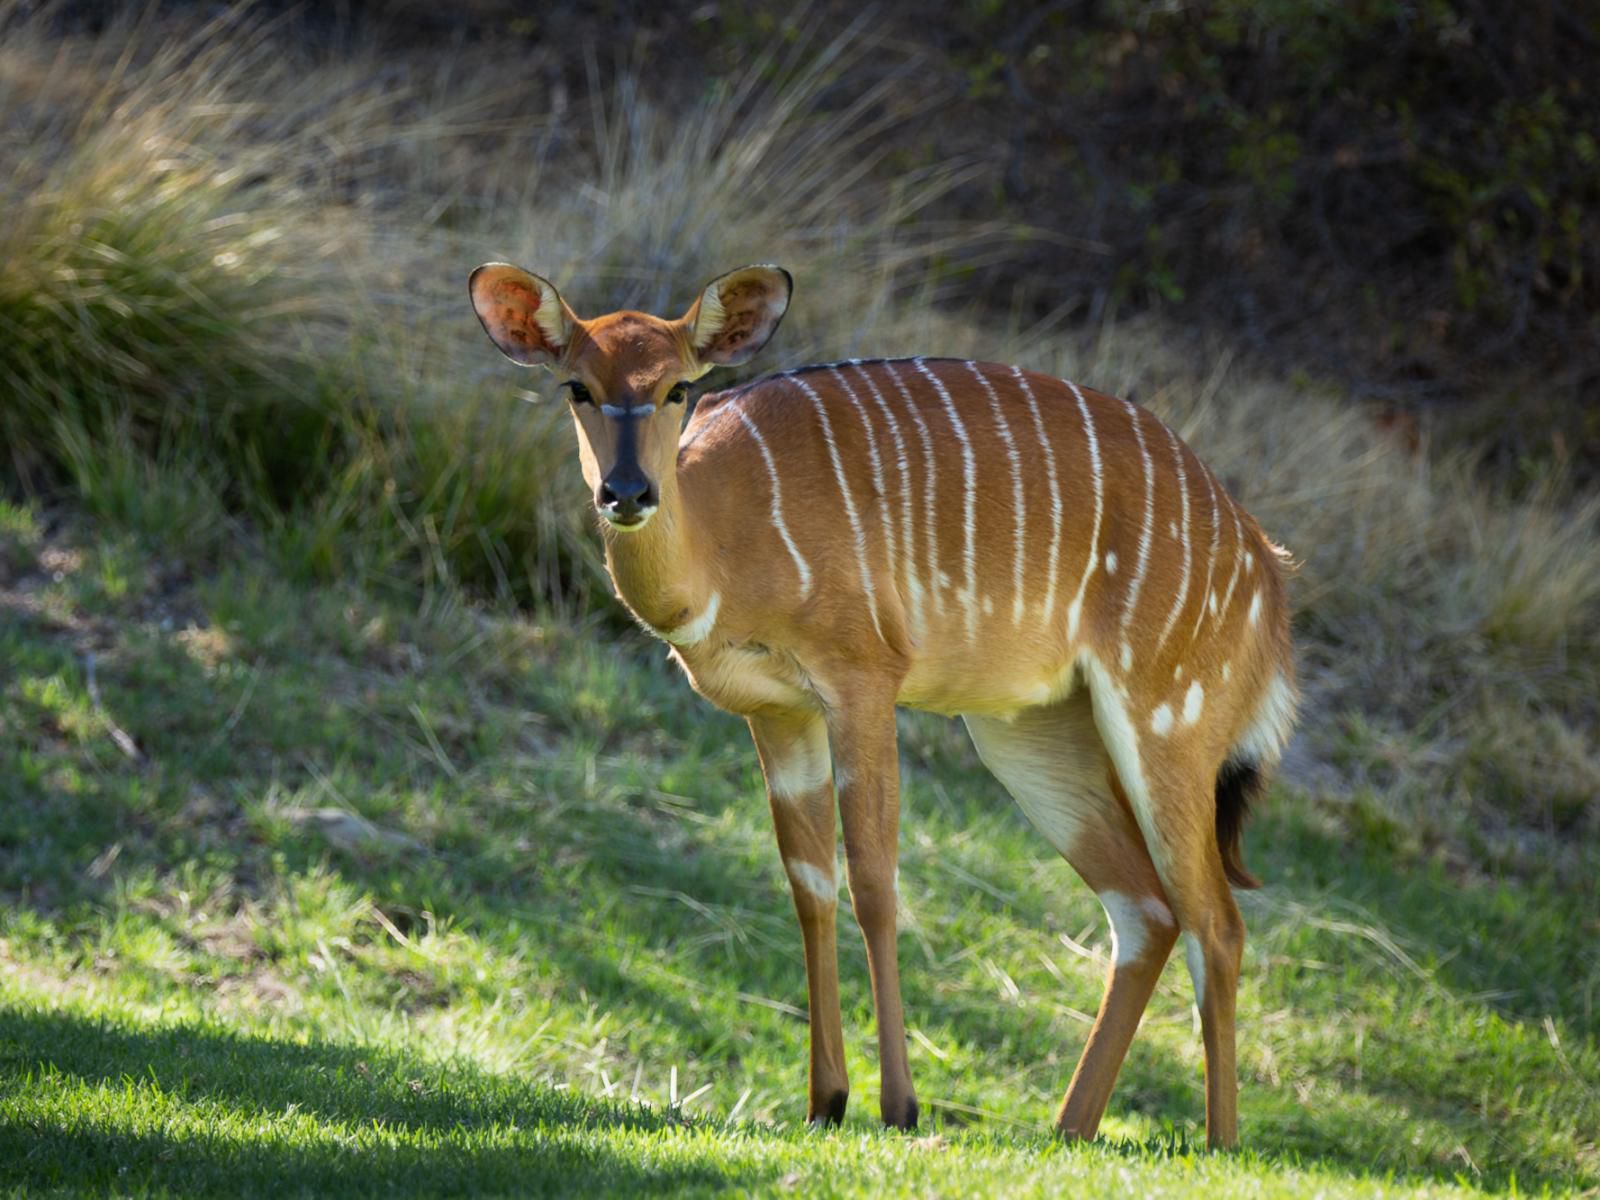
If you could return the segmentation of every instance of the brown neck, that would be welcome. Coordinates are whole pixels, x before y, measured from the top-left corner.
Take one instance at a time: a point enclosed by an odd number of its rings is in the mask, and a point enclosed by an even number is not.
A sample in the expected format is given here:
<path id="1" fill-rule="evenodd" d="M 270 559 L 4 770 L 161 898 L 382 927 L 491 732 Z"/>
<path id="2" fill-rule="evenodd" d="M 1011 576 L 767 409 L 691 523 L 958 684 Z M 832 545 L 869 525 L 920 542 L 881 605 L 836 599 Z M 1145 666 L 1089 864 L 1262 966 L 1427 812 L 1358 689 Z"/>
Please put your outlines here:
<path id="1" fill-rule="evenodd" d="M 659 508 L 641 531 L 622 533 L 607 525 L 603 527 L 607 565 L 618 595 L 636 616 L 657 630 L 670 630 L 686 623 L 705 610 L 712 588 L 703 566 L 692 511 L 675 475 L 661 481 Z"/>

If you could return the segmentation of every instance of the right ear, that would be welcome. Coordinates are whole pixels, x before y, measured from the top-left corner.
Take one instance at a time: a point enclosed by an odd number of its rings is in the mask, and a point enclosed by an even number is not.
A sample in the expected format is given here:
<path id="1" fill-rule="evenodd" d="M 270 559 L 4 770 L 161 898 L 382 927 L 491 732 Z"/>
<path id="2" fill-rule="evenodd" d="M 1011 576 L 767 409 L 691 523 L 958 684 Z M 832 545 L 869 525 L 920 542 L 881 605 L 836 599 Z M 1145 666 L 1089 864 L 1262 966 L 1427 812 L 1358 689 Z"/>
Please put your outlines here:
<path id="1" fill-rule="evenodd" d="M 489 337 L 506 357 L 524 366 L 547 365 L 561 359 L 570 342 L 575 318 L 551 282 L 507 263 L 487 263 L 474 270 L 469 278 L 469 291 L 474 311 Z"/>

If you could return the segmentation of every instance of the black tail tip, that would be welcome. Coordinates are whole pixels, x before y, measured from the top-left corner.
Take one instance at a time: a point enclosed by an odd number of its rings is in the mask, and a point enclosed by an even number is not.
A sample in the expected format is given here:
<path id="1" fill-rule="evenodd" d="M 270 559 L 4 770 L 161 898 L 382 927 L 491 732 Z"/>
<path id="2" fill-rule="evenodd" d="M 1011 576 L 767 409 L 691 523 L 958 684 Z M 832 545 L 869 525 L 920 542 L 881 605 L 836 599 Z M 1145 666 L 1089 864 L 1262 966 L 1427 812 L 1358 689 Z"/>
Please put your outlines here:
<path id="1" fill-rule="evenodd" d="M 1265 779 L 1258 764 L 1238 759 L 1228 759 L 1219 771 L 1216 784 L 1216 833 L 1226 875 L 1232 886 L 1243 889 L 1254 889 L 1262 886 L 1262 881 L 1247 869 L 1242 858 L 1242 836 L 1252 803 L 1264 789 Z"/>

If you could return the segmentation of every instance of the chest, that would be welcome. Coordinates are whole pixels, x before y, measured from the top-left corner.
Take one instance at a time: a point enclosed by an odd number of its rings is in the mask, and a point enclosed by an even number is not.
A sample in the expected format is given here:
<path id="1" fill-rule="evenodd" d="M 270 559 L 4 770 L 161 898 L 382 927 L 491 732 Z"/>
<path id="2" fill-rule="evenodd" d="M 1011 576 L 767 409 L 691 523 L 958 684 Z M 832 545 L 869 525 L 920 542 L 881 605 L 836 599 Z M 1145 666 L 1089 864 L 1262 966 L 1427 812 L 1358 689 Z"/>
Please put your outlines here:
<path id="1" fill-rule="evenodd" d="M 675 647 L 670 654 L 683 669 L 695 690 L 718 707 L 740 715 L 751 715 L 765 710 L 815 708 L 817 701 L 804 674 L 791 657 L 774 652 L 759 643 L 718 642 L 710 639 L 697 645 Z"/>

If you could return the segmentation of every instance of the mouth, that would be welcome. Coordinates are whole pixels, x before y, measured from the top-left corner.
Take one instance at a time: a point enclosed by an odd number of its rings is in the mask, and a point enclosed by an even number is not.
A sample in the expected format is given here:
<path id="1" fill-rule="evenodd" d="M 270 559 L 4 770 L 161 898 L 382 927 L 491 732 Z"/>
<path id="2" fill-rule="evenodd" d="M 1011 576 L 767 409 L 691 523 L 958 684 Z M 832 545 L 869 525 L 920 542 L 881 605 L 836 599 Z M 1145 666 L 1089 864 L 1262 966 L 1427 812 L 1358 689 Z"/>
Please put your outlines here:
<path id="1" fill-rule="evenodd" d="M 624 514 L 609 509 L 601 510 L 601 514 L 611 527 L 621 532 L 638 532 L 650 519 L 656 510 L 652 507 Z"/>

